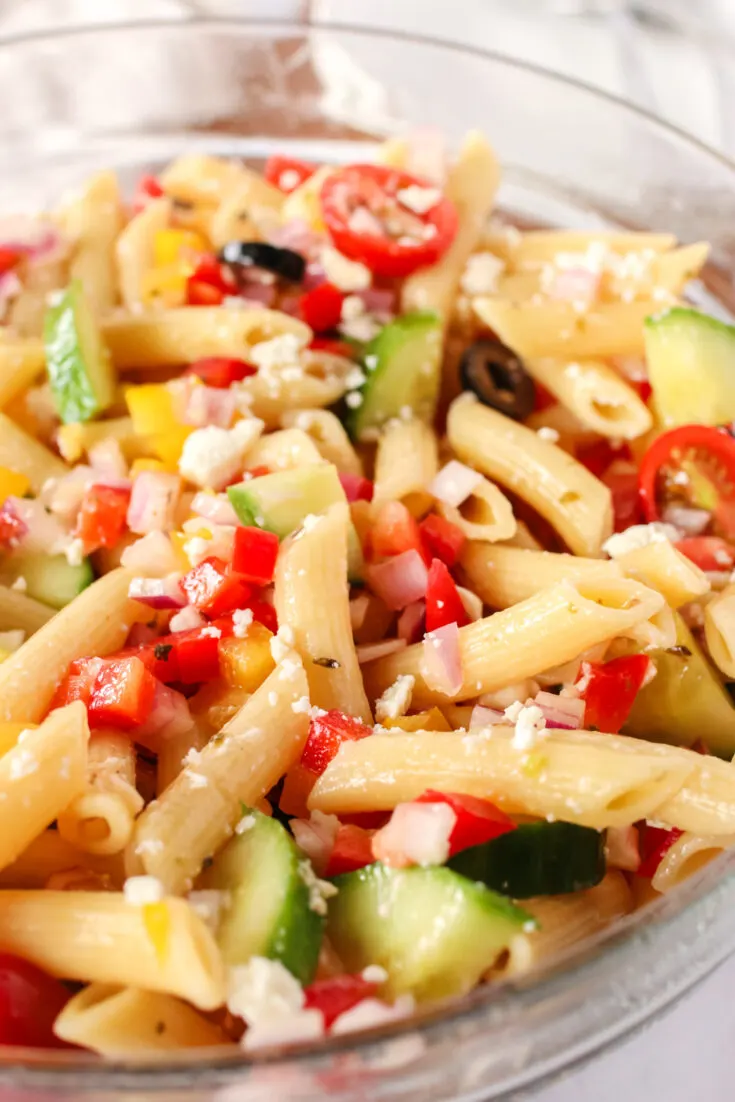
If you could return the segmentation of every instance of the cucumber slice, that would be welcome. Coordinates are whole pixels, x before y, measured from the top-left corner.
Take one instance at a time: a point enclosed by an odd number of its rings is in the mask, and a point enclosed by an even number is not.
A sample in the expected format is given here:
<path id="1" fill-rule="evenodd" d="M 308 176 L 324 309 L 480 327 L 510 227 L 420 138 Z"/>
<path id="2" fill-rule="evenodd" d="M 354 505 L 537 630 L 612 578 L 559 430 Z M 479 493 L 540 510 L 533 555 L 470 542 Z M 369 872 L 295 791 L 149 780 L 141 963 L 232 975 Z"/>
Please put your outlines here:
<path id="1" fill-rule="evenodd" d="M 644 330 L 646 357 L 657 411 L 663 424 L 669 427 L 689 423 L 714 425 L 731 422 L 735 417 L 735 328 L 690 308 L 675 307 L 646 320 Z"/>
<path id="2" fill-rule="evenodd" d="M 4 568 L 12 581 L 21 576 L 25 579 L 27 595 L 56 609 L 61 609 L 95 580 L 90 560 L 85 559 L 78 565 L 70 565 L 64 555 L 50 555 L 35 552 L 14 554 L 5 561 Z"/>
<path id="3" fill-rule="evenodd" d="M 368 376 L 360 391 L 361 403 L 347 418 L 347 427 L 353 439 L 362 439 L 391 419 L 401 416 L 403 410 L 410 410 L 412 415 L 427 421 L 433 420 L 439 393 L 442 325 L 439 316 L 432 312 L 413 312 L 398 318 L 384 327 L 366 348 L 363 361 Z"/>
<path id="4" fill-rule="evenodd" d="M 325 919 L 310 908 L 310 889 L 307 882 L 312 868 L 283 825 L 257 811 L 244 811 L 253 817 L 254 825 L 230 841 L 215 858 L 211 868 L 200 877 L 200 886 L 230 892 L 230 904 L 223 912 L 217 938 L 225 962 L 230 965 L 244 964 L 255 954 L 279 961 L 304 985 L 309 984 L 315 975 L 322 939 Z"/>
<path id="5" fill-rule="evenodd" d="M 447 863 L 450 868 L 503 894 L 518 899 L 575 892 L 598 884 L 605 874 L 604 834 L 592 829 L 564 822 L 524 824 L 489 842 L 465 850 L 452 857 Z"/>
<path id="6" fill-rule="evenodd" d="M 281 540 L 301 525 L 307 515 L 324 512 L 331 504 L 345 501 L 345 495 L 341 485 L 336 467 L 327 463 L 318 463 L 266 475 L 228 487 L 228 496 L 241 522 L 246 525 L 259 527 L 275 533 Z"/>
<path id="7" fill-rule="evenodd" d="M 60 418 L 65 423 L 88 421 L 110 406 L 114 400 L 115 379 L 109 353 L 104 344 L 80 281 L 76 279 L 67 287 L 58 303 L 47 310 L 44 322 L 44 341 L 47 369 L 51 388 Z"/>
<path id="8" fill-rule="evenodd" d="M 327 936 L 348 972 L 358 972 L 371 963 L 383 966 L 389 974 L 385 992 L 390 995 L 407 992 L 425 1000 L 461 994 L 471 989 L 516 934 L 535 920 L 507 899 L 447 868 L 390 869 L 378 863 L 335 878 L 338 893 L 329 903 Z"/>

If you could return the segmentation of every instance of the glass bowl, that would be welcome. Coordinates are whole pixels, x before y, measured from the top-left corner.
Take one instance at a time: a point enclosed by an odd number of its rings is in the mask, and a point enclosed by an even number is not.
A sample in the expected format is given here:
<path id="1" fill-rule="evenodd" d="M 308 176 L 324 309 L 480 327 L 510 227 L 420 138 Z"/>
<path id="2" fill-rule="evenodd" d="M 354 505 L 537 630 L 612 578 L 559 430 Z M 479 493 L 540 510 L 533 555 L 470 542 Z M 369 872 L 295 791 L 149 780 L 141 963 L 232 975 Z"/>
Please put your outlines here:
<path id="1" fill-rule="evenodd" d="M 494 141 L 505 169 L 499 206 L 518 221 L 586 228 L 613 226 L 673 231 L 685 242 L 707 238 L 714 253 L 694 296 L 730 317 L 735 251 L 735 172 L 728 162 L 684 134 L 613 99 L 539 69 L 482 51 L 394 34 L 256 21 L 210 20 L 101 27 L 20 38 L 0 45 L 0 134 L 5 172 L 0 173 L 0 211 L 43 205 L 99 167 L 115 167 L 129 186 L 141 171 L 154 171 L 181 152 L 194 150 L 240 155 L 258 162 L 272 151 L 335 161 L 365 158 L 376 141 L 415 125 L 435 125 L 455 147 L 466 130 L 479 127 Z M 15 1102 L 43 1102 L 67 1098 L 172 1102 L 265 1102 L 273 1098 L 434 1102 L 498 1098 L 531 1086 L 612 1044 L 681 996 L 735 950 L 735 856 L 715 862 L 678 889 L 524 981 L 483 988 L 450 1006 L 426 1011 L 410 1021 L 312 1047 L 282 1048 L 249 1061 L 238 1054 L 196 1051 L 140 1063 L 103 1063 L 86 1053 L 0 1051 L 0 1085 Z"/>

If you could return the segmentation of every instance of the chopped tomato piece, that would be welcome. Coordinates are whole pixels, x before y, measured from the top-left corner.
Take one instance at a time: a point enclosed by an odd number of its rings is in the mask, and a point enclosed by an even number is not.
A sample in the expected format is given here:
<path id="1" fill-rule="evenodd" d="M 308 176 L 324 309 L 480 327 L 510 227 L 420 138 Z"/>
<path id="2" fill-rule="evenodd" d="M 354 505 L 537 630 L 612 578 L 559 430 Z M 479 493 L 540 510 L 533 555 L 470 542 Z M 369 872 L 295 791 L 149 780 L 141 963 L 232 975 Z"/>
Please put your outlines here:
<path id="1" fill-rule="evenodd" d="M 460 627 L 468 623 L 469 619 L 460 595 L 446 565 L 440 559 L 434 559 L 429 569 L 426 593 L 426 631 L 430 632 L 455 622 Z"/>
<path id="2" fill-rule="evenodd" d="M 594 475 L 598 478 L 602 478 L 605 473 L 615 460 L 631 460 L 631 452 L 629 446 L 625 443 L 615 446 L 607 439 L 601 439 L 592 444 L 585 445 L 576 450 L 576 458 L 581 463 Z"/>
<path id="3" fill-rule="evenodd" d="M 431 514 L 421 521 L 419 528 L 422 541 L 431 558 L 438 558 L 448 566 L 453 566 L 457 561 L 466 542 L 466 536 L 454 523 L 436 514 Z"/>
<path id="4" fill-rule="evenodd" d="M 340 321 L 342 306 L 345 296 L 339 289 L 329 282 L 325 282 L 302 295 L 299 300 L 299 312 L 302 319 L 315 332 L 323 332 L 336 328 Z"/>
<path id="5" fill-rule="evenodd" d="M 400 170 L 382 165 L 356 164 L 339 168 L 324 181 L 320 192 L 323 218 L 335 246 L 342 254 L 365 265 L 374 273 L 388 277 L 403 277 L 422 267 L 433 265 L 449 247 L 457 232 L 458 217 L 455 205 L 433 186 Z M 436 200 L 425 209 L 418 210 L 416 205 L 408 203 L 408 188 L 418 189 L 429 199 L 436 195 Z"/>
<path id="6" fill-rule="evenodd" d="M 348 502 L 352 503 L 361 500 L 370 502 L 373 498 L 374 492 L 374 485 L 372 481 L 359 475 L 345 472 L 339 472 L 338 476 L 341 485 L 344 491 Z"/>
<path id="7" fill-rule="evenodd" d="M 257 585 L 265 585 L 272 581 L 279 549 L 279 540 L 275 534 L 255 527 L 238 527 L 235 531 L 235 536 L 232 569 L 244 579 Z"/>
<path id="8" fill-rule="evenodd" d="M 110 726 L 124 730 L 129 730 L 144 723 L 151 711 L 156 689 L 156 680 L 138 657 L 104 661 L 95 681 L 88 707 L 90 727 Z"/>
<path id="9" fill-rule="evenodd" d="M 102 660 L 95 658 L 81 658 L 75 660 L 70 664 L 68 672 L 56 689 L 50 705 L 50 710 L 64 706 L 77 700 L 82 700 L 86 707 L 89 703 L 95 682 L 100 669 Z"/>
<path id="10" fill-rule="evenodd" d="M 220 305 L 226 296 L 236 294 L 235 284 L 228 282 L 217 259 L 213 256 L 208 255 L 201 258 L 195 270 L 187 280 L 187 302 L 192 305 Z"/>
<path id="11" fill-rule="evenodd" d="M 349 359 L 353 359 L 355 355 L 355 347 L 347 341 L 329 338 L 319 337 L 314 337 L 308 347 L 312 351 L 322 351 L 332 355 L 336 355 Z"/>
<path id="12" fill-rule="evenodd" d="M 616 461 L 605 473 L 601 480 L 611 490 L 613 510 L 613 524 L 615 532 L 622 532 L 631 526 L 644 522 L 643 513 L 640 501 L 638 486 L 638 473 L 633 464 L 623 461 Z"/>
<path id="13" fill-rule="evenodd" d="M 27 527 L 24 521 L 19 517 L 10 501 L 6 501 L 0 508 L 0 545 L 5 549 L 16 547 L 26 533 Z"/>
<path id="14" fill-rule="evenodd" d="M 189 305 L 210 306 L 216 306 L 221 305 L 225 297 L 225 292 L 209 283 L 190 277 L 187 281 L 187 302 Z"/>
<path id="15" fill-rule="evenodd" d="M 44 972 L 29 961 L 7 953 L 0 953 L 0 1045 L 42 1048 L 69 1047 L 53 1034 L 53 1022 L 71 997 L 71 992 L 60 981 Z"/>
<path id="16" fill-rule="evenodd" d="M 378 513 L 370 533 L 370 540 L 373 557 L 377 559 L 395 556 L 409 550 L 417 550 L 428 566 L 430 561 L 424 549 L 418 524 L 405 505 L 400 502 L 392 501 L 382 506 Z"/>
<path id="17" fill-rule="evenodd" d="M 275 608 L 265 600 L 256 597 L 247 602 L 246 607 L 252 611 L 254 619 L 260 623 L 274 634 L 278 631 L 278 625 L 277 614 Z"/>
<path id="18" fill-rule="evenodd" d="M 489 801 L 461 794 L 428 790 L 416 799 L 418 803 L 446 803 L 455 813 L 457 820 L 449 839 L 450 849 L 450 856 L 470 847 L 482 844 L 511 831 L 516 829 L 516 824 L 504 813 Z"/>
<path id="19" fill-rule="evenodd" d="M 136 647 L 130 647 L 112 656 L 114 658 L 138 657 L 155 678 L 165 684 L 170 684 L 180 680 L 176 645 L 172 641 L 176 635 L 159 637 Z"/>
<path id="20" fill-rule="evenodd" d="M 264 174 L 266 181 L 288 195 L 313 175 L 316 170 L 316 165 L 298 159 L 280 155 L 272 155 L 267 159 L 264 170 Z"/>
<path id="21" fill-rule="evenodd" d="M 181 585 L 188 598 L 189 602 L 211 618 L 221 616 L 230 611 L 247 607 L 252 591 L 251 587 L 243 580 L 231 571 L 224 561 L 215 557 L 209 557 L 188 572 L 181 581 Z"/>
<path id="22" fill-rule="evenodd" d="M 257 373 L 257 368 L 243 360 L 225 357 L 209 357 L 196 361 L 187 368 L 185 374 L 197 375 L 207 386 L 224 389 L 229 387 L 232 383 L 240 381 Z"/>
<path id="23" fill-rule="evenodd" d="M 374 859 L 372 851 L 372 835 L 368 830 L 356 825 L 347 825 L 341 824 L 338 829 L 333 849 L 328 862 L 324 875 L 329 878 L 361 868 L 373 863 Z"/>
<path id="24" fill-rule="evenodd" d="M 644 653 L 614 659 L 606 663 L 582 662 L 579 680 L 576 685 L 585 704 L 585 727 L 607 733 L 617 733 L 626 721 L 638 692 L 642 686 L 649 669 L 650 660 Z"/>
<path id="25" fill-rule="evenodd" d="M 323 773 L 330 761 L 334 758 L 343 742 L 359 740 L 373 734 L 372 728 L 365 725 L 358 719 L 335 710 L 331 710 L 311 720 L 309 734 L 301 758 L 301 764 L 307 769 L 317 774 Z"/>
<path id="26" fill-rule="evenodd" d="M 365 980 L 361 975 L 344 974 L 317 981 L 305 988 L 305 1009 L 318 1009 L 323 1014 L 325 1030 L 328 1030 L 337 1018 L 367 998 L 373 996 L 377 993 L 379 985 Z"/>
<path id="27" fill-rule="evenodd" d="M 735 565 L 735 545 L 721 538 L 713 536 L 698 536 L 685 538 L 677 541 L 675 547 L 703 571 L 731 571 Z"/>
<path id="28" fill-rule="evenodd" d="M 641 862 L 637 870 L 637 875 L 648 879 L 652 878 L 666 853 L 684 832 L 677 828 L 668 829 L 653 827 L 646 823 L 640 832 L 640 846 Z"/>
<path id="29" fill-rule="evenodd" d="M 154 175 L 146 174 L 141 176 L 138 181 L 133 199 L 132 207 L 134 213 L 138 213 L 143 210 L 150 200 L 164 196 L 163 188 L 157 178 Z"/>
<path id="30" fill-rule="evenodd" d="M 735 440 L 728 430 L 697 424 L 678 426 L 655 439 L 642 459 L 639 472 L 641 501 L 647 521 L 660 520 L 668 503 L 709 511 L 712 518 L 708 534 L 735 538 Z M 684 475 L 683 481 L 677 480 L 677 475 Z"/>
<path id="31" fill-rule="evenodd" d="M 85 553 L 89 553 L 100 548 L 112 548 L 119 542 L 126 528 L 127 513 L 130 500 L 130 489 L 98 485 L 93 485 L 85 493 L 77 519 L 74 536 L 83 542 Z"/>
<path id="32" fill-rule="evenodd" d="M 184 684 L 196 684 L 214 679 L 220 675 L 219 654 L 219 638 L 213 635 L 202 635 L 208 629 L 201 629 L 196 632 L 181 632 L 183 637 L 174 644 L 178 674 L 177 680 Z"/>
<path id="33" fill-rule="evenodd" d="M 16 263 L 21 259 L 22 253 L 15 249 L 5 246 L 0 246 L 0 274 L 3 274 L 13 268 Z"/>

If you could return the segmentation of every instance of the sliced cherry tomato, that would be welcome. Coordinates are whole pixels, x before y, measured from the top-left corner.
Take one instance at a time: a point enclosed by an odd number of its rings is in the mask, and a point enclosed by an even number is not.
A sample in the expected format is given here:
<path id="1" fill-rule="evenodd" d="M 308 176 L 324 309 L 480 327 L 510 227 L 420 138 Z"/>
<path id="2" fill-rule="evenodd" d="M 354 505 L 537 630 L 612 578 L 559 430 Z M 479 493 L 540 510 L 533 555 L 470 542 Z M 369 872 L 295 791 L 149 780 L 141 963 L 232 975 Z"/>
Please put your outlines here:
<path id="1" fill-rule="evenodd" d="M 317 981 L 305 988 L 305 1009 L 318 1009 L 323 1014 L 325 1030 L 328 1030 L 337 1018 L 367 998 L 373 996 L 377 993 L 379 985 L 365 980 L 361 975 L 344 974 Z"/>
<path id="2" fill-rule="evenodd" d="M 710 534 L 735 538 L 735 440 L 727 430 L 703 425 L 684 425 L 663 434 L 654 441 L 644 456 L 640 466 L 640 496 L 646 519 L 652 521 L 660 519 L 667 498 L 671 501 L 679 500 L 684 507 L 694 507 L 708 510 L 712 517 Z M 685 476 L 680 482 L 678 476 Z"/>
<path id="3" fill-rule="evenodd" d="M 582 661 L 577 688 L 585 704 L 585 726 L 606 733 L 617 733 L 626 721 L 638 692 L 642 686 L 649 669 L 650 660 L 644 653 L 614 659 L 605 663 Z"/>
<path id="4" fill-rule="evenodd" d="M 430 561 L 423 544 L 418 524 L 404 504 L 400 502 L 392 501 L 382 506 L 369 533 L 372 556 L 377 559 L 395 556 L 409 550 L 417 550 L 428 566 Z"/>
<path id="5" fill-rule="evenodd" d="M 98 485 L 93 485 L 86 491 L 78 514 L 74 533 L 75 537 L 81 539 L 86 554 L 103 547 L 112 548 L 120 541 L 127 525 L 127 512 L 130 499 L 130 489 Z"/>
<path id="6" fill-rule="evenodd" d="M 346 496 L 348 502 L 351 503 L 361 500 L 369 502 L 373 500 L 374 490 L 374 485 L 372 481 L 359 475 L 346 472 L 339 472 L 338 477 Z"/>
<path id="7" fill-rule="evenodd" d="M 644 522 L 644 517 L 639 494 L 639 475 L 634 465 L 626 461 L 615 461 L 604 474 L 601 480 L 611 490 L 613 511 L 613 527 L 615 532 L 621 532 L 632 526 Z"/>
<path id="8" fill-rule="evenodd" d="M 302 295 L 299 300 L 299 313 L 304 322 L 315 332 L 320 333 L 336 328 L 340 321 L 342 306 L 345 296 L 339 289 L 329 282 L 325 282 Z"/>
<path id="9" fill-rule="evenodd" d="M 326 179 L 321 190 L 322 214 L 329 233 L 336 247 L 344 256 L 363 263 L 375 274 L 388 277 L 405 277 L 420 268 L 434 264 L 449 247 L 457 233 L 458 217 L 454 204 L 442 194 L 424 213 L 417 213 L 401 200 L 401 192 L 409 188 L 436 191 L 433 186 L 400 170 L 380 165 L 354 164 L 337 170 Z"/>
<path id="10" fill-rule="evenodd" d="M 272 581 L 279 548 L 279 540 L 275 534 L 258 528 L 244 526 L 236 528 L 232 564 L 232 569 L 246 581 L 259 585 L 265 585 Z"/>
<path id="11" fill-rule="evenodd" d="M 677 828 L 668 829 L 653 827 L 646 823 L 640 832 L 640 846 L 641 862 L 637 870 L 637 875 L 647 879 L 652 878 L 666 853 L 681 836 L 683 832 Z"/>
<path id="12" fill-rule="evenodd" d="M 288 195 L 314 174 L 317 166 L 309 162 L 302 161 L 298 159 L 279 155 L 272 155 L 265 163 L 264 174 L 266 181 Z"/>
<path id="13" fill-rule="evenodd" d="M 697 566 L 704 571 L 731 571 L 735 565 L 735 546 L 721 538 L 713 536 L 696 536 L 678 540 L 675 544 L 676 548 Z"/>
<path id="14" fill-rule="evenodd" d="M 441 516 L 434 514 L 429 514 L 419 525 L 421 539 L 430 557 L 439 559 L 448 566 L 452 566 L 456 564 L 466 542 L 466 536 L 455 524 Z"/>
<path id="15" fill-rule="evenodd" d="M 349 342 L 333 338 L 314 337 L 307 348 L 312 351 L 322 351 L 332 355 L 340 356 L 344 358 L 351 359 L 355 358 L 355 346 Z"/>
<path id="16" fill-rule="evenodd" d="M 215 557 L 209 557 L 190 570 L 181 580 L 181 585 L 190 602 L 202 612 L 212 618 L 223 615 L 233 610 L 246 608 L 253 591 L 244 580 L 230 570 L 227 563 Z"/>
<path id="17" fill-rule="evenodd" d="M 45 1048 L 68 1047 L 66 1043 L 56 1038 L 53 1032 L 54 1021 L 71 997 L 71 992 L 59 981 L 25 959 L 6 953 L 0 953 L 0 1045 Z"/>
<path id="18" fill-rule="evenodd" d="M 18 250 L 5 246 L 0 246 L 0 275 L 12 269 L 21 258 L 23 254 Z"/>
<path id="19" fill-rule="evenodd" d="M 489 801 L 461 794 L 428 790 L 416 799 L 418 803 L 444 803 L 451 807 L 455 814 L 457 820 L 449 839 L 451 856 L 467 848 L 485 843 L 503 834 L 516 829 L 516 823 Z"/>
<path id="20" fill-rule="evenodd" d="M 225 389 L 235 382 L 240 381 L 257 373 L 257 367 L 242 360 L 224 357 L 209 357 L 195 362 L 187 368 L 185 374 L 190 375 L 195 375 L 203 381 L 206 385 L 217 388 Z"/>
<path id="21" fill-rule="evenodd" d="M 301 758 L 301 764 L 307 769 L 317 774 L 323 773 L 327 766 L 337 753 L 343 742 L 359 740 L 373 734 L 372 728 L 365 725 L 358 719 L 335 710 L 331 710 L 311 720 L 308 737 Z"/>
<path id="22" fill-rule="evenodd" d="M 142 175 L 138 181 L 133 199 L 132 207 L 135 214 L 140 213 L 152 199 L 159 198 L 164 195 L 164 191 L 158 179 L 153 175 Z"/>
<path id="23" fill-rule="evenodd" d="M 468 623 L 469 619 L 456 585 L 446 565 L 440 559 L 434 559 L 429 567 L 426 595 L 426 631 L 430 632 L 451 623 L 456 623 L 460 627 Z"/>
<path id="24" fill-rule="evenodd" d="M 354 824 L 341 824 L 338 829 L 333 849 L 328 862 L 324 875 L 329 878 L 361 868 L 373 863 L 374 859 L 372 851 L 372 835 L 368 830 Z"/>
<path id="25" fill-rule="evenodd" d="M 156 688 L 156 680 L 137 656 L 121 659 L 104 661 L 95 681 L 88 707 L 90 726 L 94 728 L 108 726 L 125 730 L 129 730 L 144 723 L 152 709 Z"/>

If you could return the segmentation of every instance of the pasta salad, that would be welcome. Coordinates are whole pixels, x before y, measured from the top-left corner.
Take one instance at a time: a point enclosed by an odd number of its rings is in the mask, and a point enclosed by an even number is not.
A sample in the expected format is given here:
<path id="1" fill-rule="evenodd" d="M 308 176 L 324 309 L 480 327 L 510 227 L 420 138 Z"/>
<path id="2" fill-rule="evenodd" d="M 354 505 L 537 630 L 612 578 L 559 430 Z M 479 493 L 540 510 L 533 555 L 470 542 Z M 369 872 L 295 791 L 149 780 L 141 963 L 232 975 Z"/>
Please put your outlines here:
<path id="1" fill-rule="evenodd" d="M 48 215 L 4 220 L 0 246 L 0 1045 L 78 1046 L 113 1059 L 193 1047 L 240 1046 L 245 1052 L 350 1033 L 531 970 L 664 892 L 735 842 L 735 583 L 735 392 L 730 381 L 735 329 L 688 306 L 682 296 L 707 259 L 707 244 L 679 245 L 669 233 L 519 230 L 493 212 L 500 168 L 486 139 L 470 133 L 453 161 L 438 142 L 410 137 L 380 145 L 370 163 L 316 165 L 277 155 L 260 170 L 203 154 L 183 155 L 124 201 L 114 172 L 100 172 Z"/>

